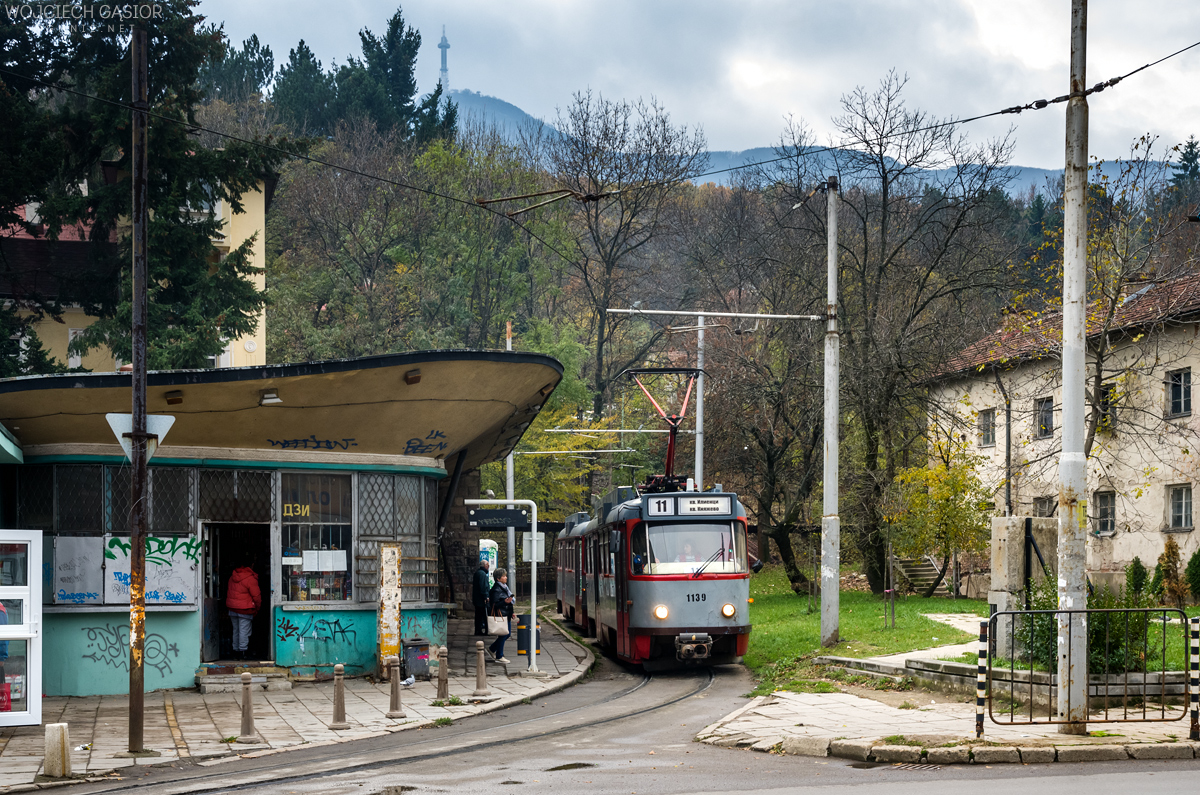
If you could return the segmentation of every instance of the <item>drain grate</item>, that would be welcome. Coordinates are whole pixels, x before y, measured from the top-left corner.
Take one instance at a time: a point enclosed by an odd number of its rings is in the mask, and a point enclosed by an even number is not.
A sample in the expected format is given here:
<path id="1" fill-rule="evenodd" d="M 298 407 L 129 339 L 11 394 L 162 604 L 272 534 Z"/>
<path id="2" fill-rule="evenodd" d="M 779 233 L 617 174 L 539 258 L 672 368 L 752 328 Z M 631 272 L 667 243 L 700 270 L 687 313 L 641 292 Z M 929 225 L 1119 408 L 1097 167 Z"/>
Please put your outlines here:
<path id="1" fill-rule="evenodd" d="M 941 766 L 934 764 L 906 763 L 900 763 L 892 766 L 893 770 L 933 771 L 940 770 Z"/>

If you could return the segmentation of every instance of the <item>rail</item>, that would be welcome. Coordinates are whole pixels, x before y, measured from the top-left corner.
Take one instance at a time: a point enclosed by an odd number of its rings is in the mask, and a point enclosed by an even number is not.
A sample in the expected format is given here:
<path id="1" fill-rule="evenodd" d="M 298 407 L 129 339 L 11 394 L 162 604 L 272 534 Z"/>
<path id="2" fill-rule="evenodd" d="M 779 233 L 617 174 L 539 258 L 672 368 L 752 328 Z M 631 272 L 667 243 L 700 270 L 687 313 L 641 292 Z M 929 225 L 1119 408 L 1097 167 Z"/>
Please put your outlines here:
<path id="1" fill-rule="evenodd" d="M 1200 740 L 1200 618 L 1189 619 L 1181 609 L 1160 607 L 1135 609 L 1039 610 L 997 612 L 980 625 L 977 734 L 982 736 L 984 710 L 993 723 L 1004 725 L 1064 724 L 1071 713 L 1070 689 L 1058 687 L 1059 639 L 1068 636 L 1073 623 L 1082 622 L 1088 642 L 1083 668 L 1087 673 L 1088 723 L 1175 722 L 1190 716 L 1190 739 Z M 1070 644 L 1062 645 L 1069 667 L 1079 662 L 1070 658 Z M 1057 702 L 1064 693 L 1067 700 L 1063 706 Z"/>

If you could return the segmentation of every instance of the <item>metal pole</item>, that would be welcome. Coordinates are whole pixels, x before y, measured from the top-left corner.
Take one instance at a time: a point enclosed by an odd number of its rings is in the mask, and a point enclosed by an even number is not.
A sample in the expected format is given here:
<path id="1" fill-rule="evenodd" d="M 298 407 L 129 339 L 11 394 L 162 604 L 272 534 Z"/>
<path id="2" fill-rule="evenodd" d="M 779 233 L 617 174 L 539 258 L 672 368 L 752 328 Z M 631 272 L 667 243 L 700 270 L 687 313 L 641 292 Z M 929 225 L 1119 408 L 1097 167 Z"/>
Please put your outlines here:
<path id="1" fill-rule="evenodd" d="M 539 670 L 537 666 L 538 633 L 537 598 L 537 554 L 539 540 L 537 522 L 537 505 L 532 501 L 527 501 L 531 508 L 531 521 L 533 548 L 534 553 L 531 557 L 531 574 L 530 643 L 528 651 L 529 661 L 528 671 L 535 673 Z"/>
<path id="2" fill-rule="evenodd" d="M 513 578 L 513 592 L 516 593 L 516 539 L 514 527 L 508 527 L 506 535 L 507 543 L 507 570 Z M 510 451 L 506 458 L 506 498 L 510 500 L 514 498 L 514 454 Z M 506 328 L 506 350 L 512 351 L 512 322 L 508 320 Z M 514 505 L 507 505 L 506 508 L 513 509 Z"/>
<path id="3" fill-rule="evenodd" d="M 1086 297 L 1088 108 L 1086 98 L 1086 54 L 1087 0 L 1072 0 L 1070 97 L 1066 112 L 1066 161 L 1064 191 L 1064 245 L 1062 401 L 1063 413 L 1062 449 L 1059 464 L 1058 556 L 1058 610 L 1081 610 L 1086 608 L 1086 460 L 1084 454 L 1085 392 L 1085 307 Z M 1086 734 L 1088 665 L 1085 624 L 1066 613 L 1058 613 L 1058 713 L 1060 734 Z"/>
<path id="4" fill-rule="evenodd" d="M 144 750 L 145 540 L 146 526 L 147 441 L 146 436 L 146 386 L 148 203 L 148 155 L 147 151 L 148 101 L 148 37 L 144 27 L 133 31 L 131 49 L 133 110 L 132 115 L 132 251 L 132 343 L 131 512 L 131 548 L 128 752 L 135 753 Z"/>
<path id="5" fill-rule="evenodd" d="M 840 531 L 838 490 L 839 414 L 839 340 L 837 328 L 838 180 L 835 175 L 827 180 L 827 299 L 824 371 L 824 459 L 823 482 L 821 635 L 822 646 L 835 646 L 839 641 Z"/>
<path id="6" fill-rule="evenodd" d="M 704 465 L 704 396 L 705 376 L 704 372 L 705 318 L 702 314 L 697 319 L 697 345 L 698 353 L 697 366 L 699 370 L 696 385 L 696 411 L 695 456 L 694 478 L 697 491 L 703 491 Z"/>
<path id="7" fill-rule="evenodd" d="M 981 621 L 979 635 L 976 704 L 976 738 L 981 740 L 984 735 L 984 719 L 987 691 L 987 676 L 989 649 L 988 633 L 989 627 L 989 621 Z"/>

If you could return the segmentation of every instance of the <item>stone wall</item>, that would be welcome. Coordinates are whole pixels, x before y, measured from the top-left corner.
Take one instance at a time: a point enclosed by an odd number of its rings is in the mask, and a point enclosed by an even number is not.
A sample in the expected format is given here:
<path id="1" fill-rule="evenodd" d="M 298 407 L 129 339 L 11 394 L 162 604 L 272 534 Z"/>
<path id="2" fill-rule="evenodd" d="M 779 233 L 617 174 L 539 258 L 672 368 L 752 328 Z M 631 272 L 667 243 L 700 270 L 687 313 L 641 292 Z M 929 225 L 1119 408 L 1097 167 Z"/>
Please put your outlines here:
<path id="1" fill-rule="evenodd" d="M 467 509 L 463 502 L 464 498 L 479 498 L 481 478 L 478 470 L 462 472 L 460 481 L 442 539 L 442 551 L 453 589 L 452 599 L 461 606 L 469 606 L 471 602 L 472 575 L 478 566 L 479 534 L 477 529 L 469 527 L 467 521 Z M 444 504 L 451 477 L 446 477 L 439 482 L 438 509 Z"/>

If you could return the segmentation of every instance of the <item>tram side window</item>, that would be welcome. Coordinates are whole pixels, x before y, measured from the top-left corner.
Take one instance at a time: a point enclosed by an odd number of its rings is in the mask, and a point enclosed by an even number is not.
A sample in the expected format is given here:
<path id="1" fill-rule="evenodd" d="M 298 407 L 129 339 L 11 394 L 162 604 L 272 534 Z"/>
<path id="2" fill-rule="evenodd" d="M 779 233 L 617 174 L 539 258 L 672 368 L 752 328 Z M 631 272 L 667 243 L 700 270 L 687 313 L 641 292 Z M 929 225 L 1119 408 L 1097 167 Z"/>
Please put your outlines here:
<path id="1" fill-rule="evenodd" d="M 653 573 L 653 562 L 647 542 L 646 524 L 638 524 L 631 535 L 631 565 L 633 574 L 638 575 L 649 573 Z M 650 564 L 650 571 L 647 573 L 647 564 Z"/>

